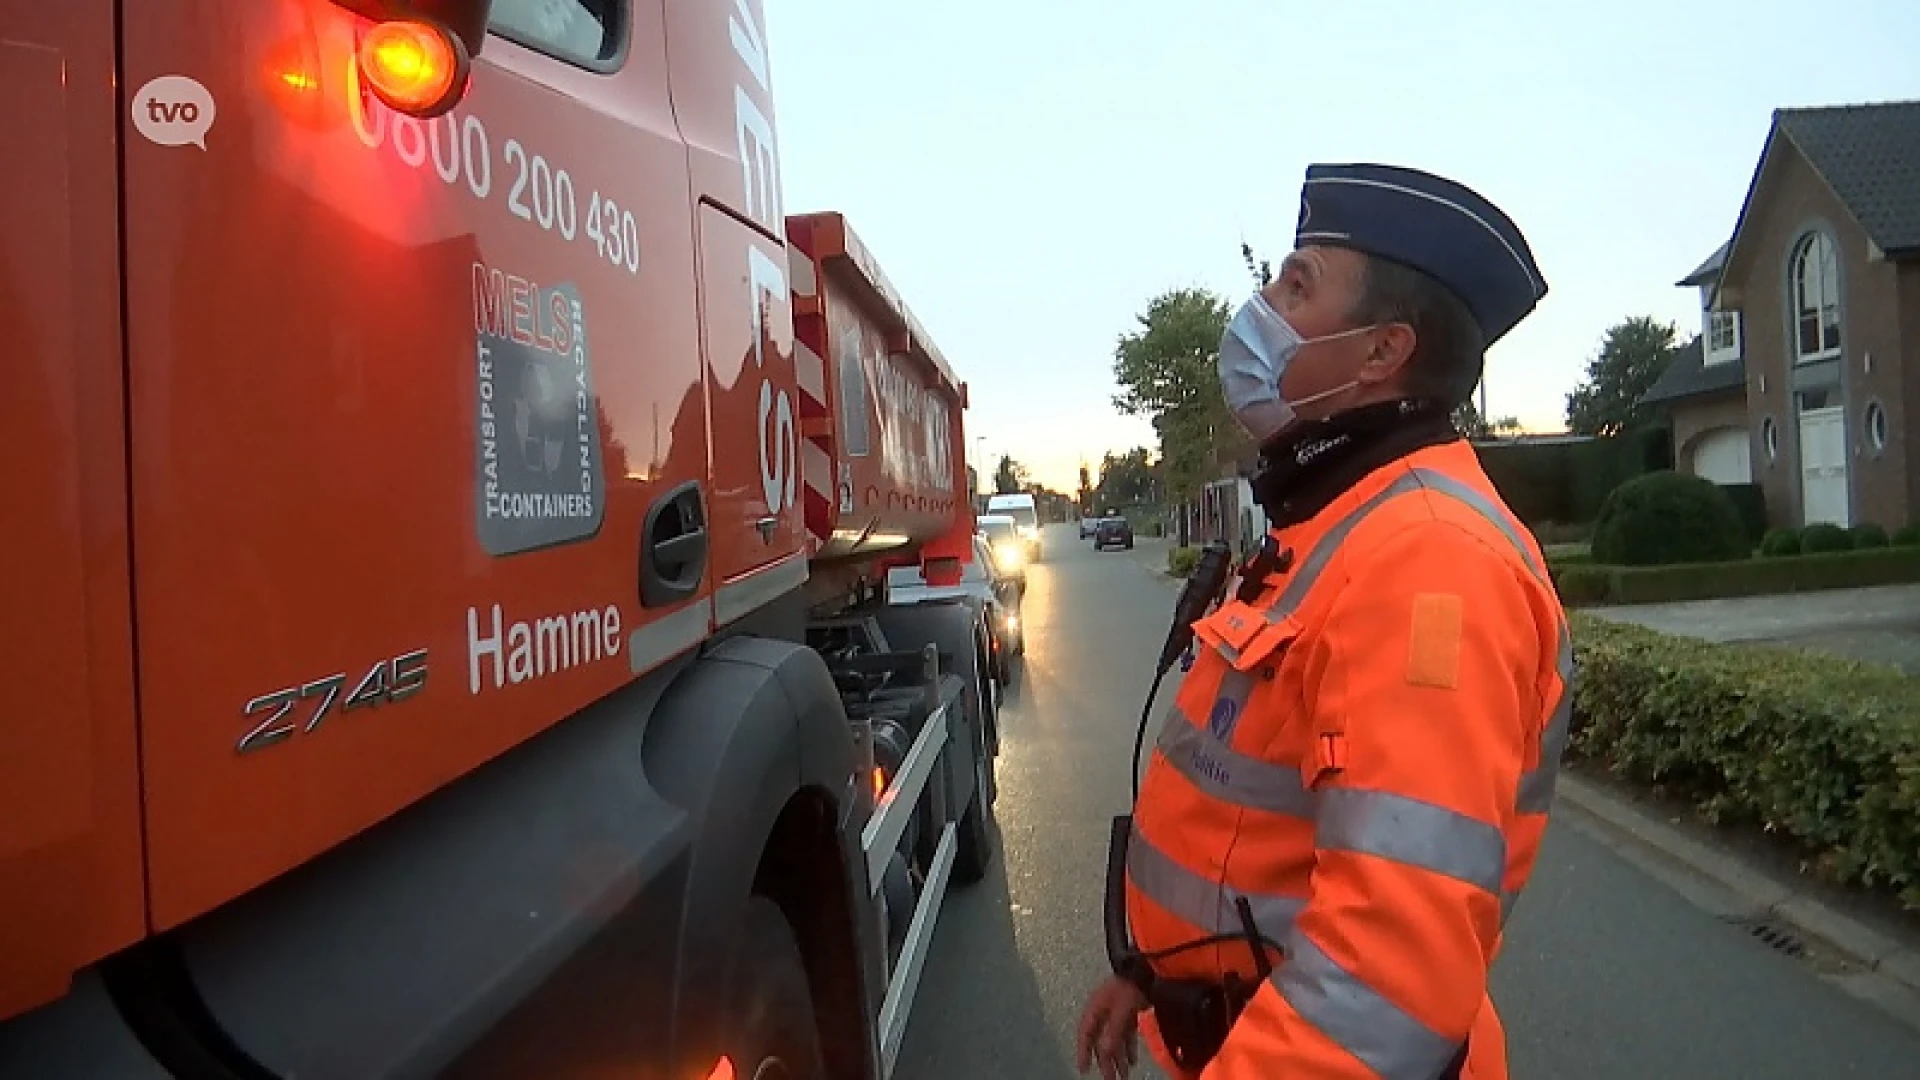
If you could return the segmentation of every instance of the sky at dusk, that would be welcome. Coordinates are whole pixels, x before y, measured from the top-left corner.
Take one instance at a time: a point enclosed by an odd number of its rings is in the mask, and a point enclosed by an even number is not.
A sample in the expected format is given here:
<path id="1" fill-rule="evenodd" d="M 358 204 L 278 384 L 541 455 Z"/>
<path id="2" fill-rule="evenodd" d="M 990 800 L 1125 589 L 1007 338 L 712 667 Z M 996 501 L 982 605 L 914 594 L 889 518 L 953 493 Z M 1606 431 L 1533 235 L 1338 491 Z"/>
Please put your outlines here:
<path id="1" fill-rule="evenodd" d="M 1488 354 L 1489 413 L 1544 431 L 1564 426 L 1564 401 L 1609 324 L 1639 313 L 1697 331 L 1697 295 L 1673 285 L 1730 236 L 1775 108 L 1920 98 L 1920 2 L 1867 0 L 1827 3 L 1620 0 L 1602 7 L 1477 0 L 1443 3 L 1384 0 L 1302 5 L 1253 0 L 980 0 L 959 4 L 911 4 L 893 0 L 765 0 L 787 211 L 842 210 L 971 391 L 966 422 L 977 464 L 1011 452 L 1044 484 L 1071 492 L 1079 463 L 1155 441 L 1148 421 L 1113 408 L 1112 350 L 1154 294 L 1179 286 L 1205 286 L 1237 305 L 1253 287 L 1238 251 L 1243 237 L 1274 263 L 1290 248 L 1303 170 L 1312 161 L 1376 161 L 1425 169 L 1465 183 L 1504 208 L 1525 233 L 1551 288 L 1540 308 Z"/>

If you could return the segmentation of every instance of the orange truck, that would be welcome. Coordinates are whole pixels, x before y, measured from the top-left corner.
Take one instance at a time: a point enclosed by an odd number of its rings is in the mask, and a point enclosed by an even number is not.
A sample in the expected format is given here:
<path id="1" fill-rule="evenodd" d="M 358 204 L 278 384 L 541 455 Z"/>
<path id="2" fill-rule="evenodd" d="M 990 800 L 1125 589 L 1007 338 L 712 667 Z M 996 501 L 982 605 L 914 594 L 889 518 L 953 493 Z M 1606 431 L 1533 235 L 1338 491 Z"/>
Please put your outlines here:
<path id="1" fill-rule="evenodd" d="M 0 0 L 0 318 L 9 330 L 0 422 L 19 456 L 0 560 L 0 1077 L 133 1077 L 884 1078 L 892 1073 L 943 897 L 991 864 L 997 698 L 983 613 L 971 603 L 888 605 L 887 569 L 915 564 L 928 582 L 955 582 L 974 549 L 962 423 L 967 391 L 841 215 L 784 212 L 761 0 Z"/>

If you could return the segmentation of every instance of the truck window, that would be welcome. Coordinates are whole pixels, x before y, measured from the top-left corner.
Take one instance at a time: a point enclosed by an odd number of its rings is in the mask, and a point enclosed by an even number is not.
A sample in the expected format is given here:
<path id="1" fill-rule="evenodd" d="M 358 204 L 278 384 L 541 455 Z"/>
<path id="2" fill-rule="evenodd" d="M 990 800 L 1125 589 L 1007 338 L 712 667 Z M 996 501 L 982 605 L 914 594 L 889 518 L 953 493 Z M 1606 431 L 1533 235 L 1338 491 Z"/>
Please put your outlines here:
<path id="1" fill-rule="evenodd" d="M 1013 518 L 1018 526 L 1029 528 L 1037 528 L 1038 524 L 1037 514 L 1034 508 L 1025 506 L 1013 506 L 997 511 Z"/>
<path id="2" fill-rule="evenodd" d="M 621 55 L 628 0 L 494 0 L 488 29 L 513 41 L 590 70 L 607 71 L 617 67 Z"/>

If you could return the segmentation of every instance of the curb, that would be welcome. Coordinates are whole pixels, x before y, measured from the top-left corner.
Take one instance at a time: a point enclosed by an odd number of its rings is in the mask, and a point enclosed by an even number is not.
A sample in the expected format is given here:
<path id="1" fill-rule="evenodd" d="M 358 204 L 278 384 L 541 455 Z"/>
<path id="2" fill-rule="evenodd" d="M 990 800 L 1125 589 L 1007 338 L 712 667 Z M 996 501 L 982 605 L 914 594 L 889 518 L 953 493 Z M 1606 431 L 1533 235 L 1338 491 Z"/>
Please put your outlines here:
<path id="1" fill-rule="evenodd" d="M 1166 573 L 1165 567 L 1169 545 L 1160 542 L 1149 545 L 1136 544 L 1134 551 L 1129 553 L 1135 562 L 1156 580 L 1178 586 L 1184 580 L 1175 578 Z"/>
<path id="2" fill-rule="evenodd" d="M 1168 573 L 1164 565 L 1164 557 L 1157 563 L 1152 563 L 1145 560 L 1138 560 L 1140 567 L 1155 580 L 1177 590 L 1184 586 L 1186 579 L 1174 576 Z"/>
<path id="3" fill-rule="evenodd" d="M 1582 778 L 1562 771 L 1557 786 L 1558 793 L 1575 807 L 1641 845 L 1653 849 L 1736 896 L 1747 908 L 1744 914 L 1784 921 L 1829 945 L 1869 971 L 1893 980 L 1909 991 L 1920 992 L 1920 952 L 1755 869 L 1742 860 L 1701 843 L 1645 813 Z"/>

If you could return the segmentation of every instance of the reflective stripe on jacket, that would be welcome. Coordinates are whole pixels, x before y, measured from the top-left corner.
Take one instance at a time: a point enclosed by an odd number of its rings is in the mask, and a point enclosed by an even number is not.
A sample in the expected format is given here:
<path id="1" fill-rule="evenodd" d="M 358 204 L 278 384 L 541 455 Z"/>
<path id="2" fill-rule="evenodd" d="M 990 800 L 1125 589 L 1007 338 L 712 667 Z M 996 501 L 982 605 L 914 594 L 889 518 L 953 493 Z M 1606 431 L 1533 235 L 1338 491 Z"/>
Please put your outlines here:
<path id="1" fill-rule="evenodd" d="M 1139 946 L 1150 952 L 1239 928 L 1236 899 L 1245 897 L 1263 936 L 1280 944 L 1272 970 L 1203 1077 L 1207 1080 L 1289 1076 L 1426 1080 L 1439 1074 L 1471 1031 L 1468 1078 L 1505 1080 L 1505 1040 L 1486 994 L 1487 974 L 1505 921 L 1536 860 L 1571 712 L 1572 650 L 1564 615 L 1532 536 L 1507 513 L 1464 440 L 1415 452 L 1370 474 L 1311 520 L 1276 532 L 1284 566 L 1252 604 L 1232 599 L 1195 625 L 1200 651 L 1164 722 L 1137 803 L 1126 889 L 1129 919 Z M 1162 976 L 1213 979 L 1257 977 L 1250 945 L 1232 942 L 1189 951 L 1155 963 Z"/>

